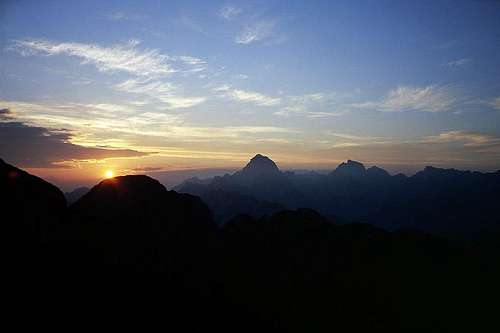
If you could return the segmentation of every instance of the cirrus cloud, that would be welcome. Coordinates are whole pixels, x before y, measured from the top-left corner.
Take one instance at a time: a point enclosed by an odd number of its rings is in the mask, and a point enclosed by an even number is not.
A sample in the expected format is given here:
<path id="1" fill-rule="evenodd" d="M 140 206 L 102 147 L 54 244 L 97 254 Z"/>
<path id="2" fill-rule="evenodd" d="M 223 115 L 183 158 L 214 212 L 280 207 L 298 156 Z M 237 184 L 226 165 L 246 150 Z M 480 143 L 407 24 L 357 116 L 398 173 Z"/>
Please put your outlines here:
<path id="1" fill-rule="evenodd" d="M 249 24 L 248 23 L 236 38 L 235 42 L 239 44 L 249 44 L 262 41 L 271 37 L 274 36 L 276 23 L 274 20 L 258 20 Z"/>
<path id="2" fill-rule="evenodd" d="M 185 55 L 181 56 L 169 56 L 156 49 L 142 49 L 136 48 L 140 41 L 132 40 L 125 44 L 120 44 L 109 46 L 102 46 L 95 44 L 88 44 L 71 42 L 65 43 L 58 43 L 40 39 L 15 40 L 8 48 L 18 51 L 23 55 L 41 54 L 47 56 L 64 55 L 82 59 L 82 64 L 92 64 L 101 72 L 124 72 L 134 77 L 111 87 L 115 90 L 132 93 L 148 97 L 167 104 L 166 109 L 188 108 L 202 103 L 207 99 L 203 97 L 178 95 L 179 87 L 167 80 L 172 74 L 180 72 L 183 76 L 205 70 L 206 62 L 199 58 Z M 178 65 L 182 69 L 174 69 L 172 64 Z"/>
<path id="3" fill-rule="evenodd" d="M 101 71 L 121 71 L 140 76 L 161 75 L 168 75 L 174 72 L 167 61 L 169 57 L 158 50 L 154 49 L 148 50 L 140 50 L 135 47 L 140 43 L 136 40 L 132 40 L 125 44 L 120 44 L 109 46 L 102 46 L 95 44 L 88 44 L 72 42 L 64 43 L 51 42 L 46 40 L 37 39 L 15 40 L 10 48 L 18 51 L 25 55 L 40 53 L 48 56 L 61 55 L 67 55 L 76 57 L 82 59 L 84 64 L 93 64 Z"/>
<path id="4" fill-rule="evenodd" d="M 243 10 L 240 8 L 228 5 L 223 7 L 219 10 L 219 16 L 226 20 L 230 20 L 236 17 L 241 14 Z"/>
<path id="5" fill-rule="evenodd" d="M 379 111 L 388 112 L 420 111 L 423 112 L 437 112 L 450 111 L 458 102 L 462 100 L 456 93 L 451 86 L 429 85 L 430 86 L 422 87 L 400 86 L 390 91 L 384 99 L 377 101 L 371 101 L 351 104 L 350 106 L 354 108 L 365 109 L 374 109 Z"/>
<path id="6" fill-rule="evenodd" d="M 258 106 L 265 106 L 269 107 L 271 106 L 275 106 L 281 103 L 281 98 L 269 96 L 258 92 L 247 90 L 238 89 L 234 89 L 228 85 L 223 85 L 213 89 L 213 91 L 218 93 L 222 93 L 222 96 L 229 98 L 233 100 L 243 102 L 252 103 Z"/>
<path id="7" fill-rule="evenodd" d="M 467 58 L 461 58 L 463 59 L 459 59 L 451 61 L 447 63 L 446 62 L 446 66 L 452 68 L 456 68 L 464 66 L 470 63 L 471 59 Z"/>
<path id="8" fill-rule="evenodd" d="M 167 109 L 176 109 L 193 107 L 202 103 L 207 99 L 205 97 L 187 96 L 181 96 L 176 93 L 177 87 L 171 83 L 159 80 L 145 80 L 129 79 L 112 87 L 116 90 L 146 96 L 160 101 L 167 104 Z"/>
<path id="9" fill-rule="evenodd" d="M 499 96 L 495 98 L 490 102 L 488 104 L 492 107 L 497 110 L 500 110 L 500 96 Z"/>

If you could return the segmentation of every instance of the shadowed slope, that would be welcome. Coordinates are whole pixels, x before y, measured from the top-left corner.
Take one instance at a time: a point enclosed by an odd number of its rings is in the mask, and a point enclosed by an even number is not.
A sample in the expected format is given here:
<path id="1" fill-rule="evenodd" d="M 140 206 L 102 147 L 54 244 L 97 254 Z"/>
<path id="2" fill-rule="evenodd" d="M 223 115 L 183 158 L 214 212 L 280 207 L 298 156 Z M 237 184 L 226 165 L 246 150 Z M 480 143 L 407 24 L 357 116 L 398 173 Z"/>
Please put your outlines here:
<path id="1" fill-rule="evenodd" d="M 48 255 L 48 249 L 49 241 L 55 237 L 58 228 L 63 220 L 66 209 L 66 202 L 63 194 L 58 188 L 42 179 L 10 165 L 0 160 L 0 210 L 2 214 L 2 238 L 4 243 L 11 244 L 9 258 L 13 260 L 15 265 L 20 265 L 22 269 L 36 270 L 43 265 L 45 259 Z"/>
<path id="2" fill-rule="evenodd" d="M 75 234 L 91 248 L 103 255 L 110 263 L 136 270 L 151 270 L 179 272 L 185 269 L 184 265 L 201 264 L 214 245 L 216 233 L 216 225 L 212 222 L 211 213 L 199 198 L 186 194 L 179 194 L 173 191 L 168 191 L 158 181 L 146 176 L 123 176 L 105 180 L 95 186 L 83 197 L 70 207 L 72 223 L 76 229 Z"/>

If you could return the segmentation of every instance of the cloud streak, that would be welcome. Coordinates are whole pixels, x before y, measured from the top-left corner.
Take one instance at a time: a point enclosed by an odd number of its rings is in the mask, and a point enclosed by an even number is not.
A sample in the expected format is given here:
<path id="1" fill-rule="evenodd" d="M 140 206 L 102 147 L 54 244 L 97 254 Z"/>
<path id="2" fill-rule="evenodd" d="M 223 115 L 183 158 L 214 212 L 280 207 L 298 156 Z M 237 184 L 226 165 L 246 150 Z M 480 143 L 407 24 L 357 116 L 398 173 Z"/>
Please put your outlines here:
<path id="1" fill-rule="evenodd" d="M 492 107 L 497 110 L 500 110 L 500 96 L 499 96 L 495 98 L 488 104 Z"/>
<path id="2" fill-rule="evenodd" d="M 180 147 L 192 142 L 212 144 L 218 141 L 225 146 L 230 146 L 244 141 L 253 142 L 257 139 L 274 139 L 287 137 L 291 134 L 298 134 L 297 130 L 291 128 L 270 126 L 194 126 L 185 122 L 182 115 L 173 115 L 157 112 L 130 113 L 121 110 L 119 105 L 103 103 L 99 104 L 83 104 L 49 105 L 20 102 L 14 102 L 0 101 L 0 105 L 13 110 L 15 114 L 5 114 L 0 110 L 0 119 L 12 116 L 30 126 L 50 128 L 67 128 L 72 132 L 71 143 L 88 146 L 107 144 L 116 147 L 124 147 L 147 151 L 151 150 L 160 151 L 162 147 Z"/>
<path id="3" fill-rule="evenodd" d="M 248 23 L 236 38 L 235 37 L 235 42 L 239 44 L 250 44 L 263 41 L 272 37 L 275 35 L 275 30 L 276 22 L 273 20 L 259 20 L 249 24 Z"/>
<path id="4" fill-rule="evenodd" d="M 207 99 L 204 97 L 197 97 L 181 96 L 177 94 L 177 87 L 171 83 L 159 80 L 146 80 L 130 79 L 113 86 L 114 90 L 135 94 L 146 96 L 160 101 L 167 104 L 167 109 L 179 109 L 192 107 L 202 103 Z"/>
<path id="5" fill-rule="evenodd" d="M 147 16 L 145 15 L 139 14 L 135 14 L 127 13 L 123 11 L 117 11 L 104 15 L 105 16 L 103 17 L 111 21 L 132 21 L 141 20 L 147 18 Z"/>
<path id="6" fill-rule="evenodd" d="M 242 9 L 240 8 L 228 5 L 223 7 L 219 10 L 219 16 L 226 20 L 230 20 L 238 16 L 242 13 Z"/>
<path id="7" fill-rule="evenodd" d="M 109 46 L 102 46 L 95 44 L 69 43 L 56 43 L 43 40 L 16 40 L 10 48 L 19 51 L 22 55 L 39 54 L 48 56 L 63 55 L 70 56 L 82 59 L 82 64 L 92 64 L 101 72 L 124 72 L 135 77 L 111 86 L 115 90 L 135 94 L 151 98 L 166 104 L 166 109 L 179 109 L 192 107 L 204 102 L 207 98 L 194 96 L 184 96 L 179 94 L 179 87 L 167 80 L 174 73 L 188 74 L 202 72 L 205 68 L 206 62 L 200 58 L 189 56 L 169 56 L 155 49 L 147 49 L 141 50 L 136 47 L 140 42 L 133 40 L 125 44 Z M 173 62 L 184 69 L 176 69 L 172 68 Z"/>
<path id="8" fill-rule="evenodd" d="M 443 132 L 436 136 L 429 136 L 423 139 L 424 142 L 435 143 L 463 143 L 464 146 L 471 146 L 469 147 L 477 146 L 496 145 L 500 145 L 500 138 L 496 137 L 492 135 L 482 133 L 467 131 L 456 130 L 452 131 Z"/>
<path id="9" fill-rule="evenodd" d="M 318 93 L 313 93 L 301 95 L 287 96 L 284 97 L 284 107 L 274 113 L 275 115 L 284 117 L 295 116 L 304 116 L 308 118 L 322 118 L 339 116 L 348 112 L 348 109 L 342 105 L 341 101 L 350 96 L 334 93 L 336 92 L 326 93 L 316 92 Z"/>
<path id="10" fill-rule="evenodd" d="M 139 76 L 164 76 L 169 75 L 174 72 L 168 62 L 169 58 L 168 55 L 162 54 L 159 50 L 151 49 L 140 50 L 135 47 L 140 43 L 134 39 L 125 44 L 119 44 L 111 46 L 102 46 L 95 44 L 71 43 L 57 43 L 38 39 L 31 39 L 29 40 L 16 40 L 11 47 L 25 55 L 40 53 L 47 56 L 66 55 L 82 59 L 82 64 L 91 64 L 97 67 L 101 72 L 118 71 L 125 72 Z"/>
<path id="11" fill-rule="evenodd" d="M 217 87 L 213 89 L 216 93 L 222 93 L 222 97 L 223 96 L 236 101 L 254 104 L 258 106 L 265 106 L 269 107 L 279 105 L 281 102 L 281 98 L 269 96 L 258 92 L 246 90 L 238 89 L 234 89 L 228 85 L 222 85 L 224 86 Z"/>
<path id="12" fill-rule="evenodd" d="M 450 86 L 429 85 L 431 86 L 421 87 L 400 86 L 390 91 L 385 98 L 379 101 L 372 101 L 360 103 L 354 103 L 349 106 L 360 109 L 373 109 L 385 112 L 402 112 L 409 111 L 432 112 L 437 112 L 450 111 L 461 100 Z"/>
<path id="13" fill-rule="evenodd" d="M 461 58 L 463 59 L 459 59 L 451 61 L 446 64 L 446 66 L 452 68 L 456 68 L 464 66 L 470 63 L 471 59 L 467 58 Z"/>

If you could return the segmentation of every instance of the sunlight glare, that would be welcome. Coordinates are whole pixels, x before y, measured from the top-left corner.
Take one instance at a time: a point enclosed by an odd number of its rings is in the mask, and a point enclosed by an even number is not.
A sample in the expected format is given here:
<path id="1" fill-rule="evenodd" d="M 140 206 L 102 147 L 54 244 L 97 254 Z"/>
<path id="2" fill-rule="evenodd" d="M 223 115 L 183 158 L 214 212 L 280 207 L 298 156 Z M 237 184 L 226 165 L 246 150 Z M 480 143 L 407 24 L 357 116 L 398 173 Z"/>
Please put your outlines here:
<path id="1" fill-rule="evenodd" d="M 106 170 L 105 175 L 106 178 L 112 178 L 114 176 L 114 172 L 111 170 Z"/>

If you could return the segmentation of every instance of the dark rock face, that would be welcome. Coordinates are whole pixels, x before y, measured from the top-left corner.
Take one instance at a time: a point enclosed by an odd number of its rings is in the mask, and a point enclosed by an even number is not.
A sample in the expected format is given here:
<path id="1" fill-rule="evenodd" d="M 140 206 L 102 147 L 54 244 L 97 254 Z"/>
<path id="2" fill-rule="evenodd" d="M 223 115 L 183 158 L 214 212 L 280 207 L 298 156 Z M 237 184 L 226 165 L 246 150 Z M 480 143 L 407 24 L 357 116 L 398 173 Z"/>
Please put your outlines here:
<path id="1" fill-rule="evenodd" d="M 24 243 L 33 241 L 42 242 L 51 237 L 51 233 L 57 225 L 61 223 L 65 213 L 66 203 L 63 193 L 58 188 L 38 177 L 31 175 L 0 160 L 0 202 L 2 214 L 5 218 L 2 224 L 4 231 L 1 233 L 11 241 Z"/>
<path id="2" fill-rule="evenodd" d="M 70 207 L 71 222 L 75 236 L 100 256 L 104 256 L 106 265 L 116 264 L 123 268 L 134 270 L 143 270 L 166 271 L 180 273 L 184 268 L 183 264 L 197 262 L 201 264 L 213 249 L 217 231 L 209 210 L 199 198 L 186 194 L 179 194 L 173 191 L 168 191 L 158 181 L 146 176 L 123 176 L 105 180 L 95 186 L 85 195 Z"/>
<path id="3" fill-rule="evenodd" d="M 462 254 L 444 240 L 419 232 L 389 232 L 367 224 L 334 225 L 315 212 L 308 209 L 301 209 L 294 211 L 284 211 L 259 219 L 239 215 L 223 227 L 227 292 L 236 304 L 244 304 L 253 312 L 261 314 L 277 330 L 303 332 L 307 331 L 326 332 L 333 330 L 391 332 L 428 330 L 437 322 L 444 323 L 447 328 L 454 327 L 453 314 L 457 307 L 443 308 L 451 304 L 445 295 L 453 289 L 448 283 L 462 268 L 455 264 Z"/>
<path id="4" fill-rule="evenodd" d="M 66 202 L 63 193 L 55 186 L 38 177 L 31 175 L 24 171 L 14 167 L 6 163 L 0 159 L 0 190 L 2 209 L 3 213 L 15 213 L 16 219 L 26 222 L 25 228 L 35 231 L 40 229 L 39 222 L 49 219 L 60 219 L 65 210 Z"/>
<path id="5" fill-rule="evenodd" d="M 75 202 L 88 192 L 90 189 L 86 187 L 79 187 L 70 192 L 65 192 L 64 195 L 68 204 L 71 204 Z"/>

